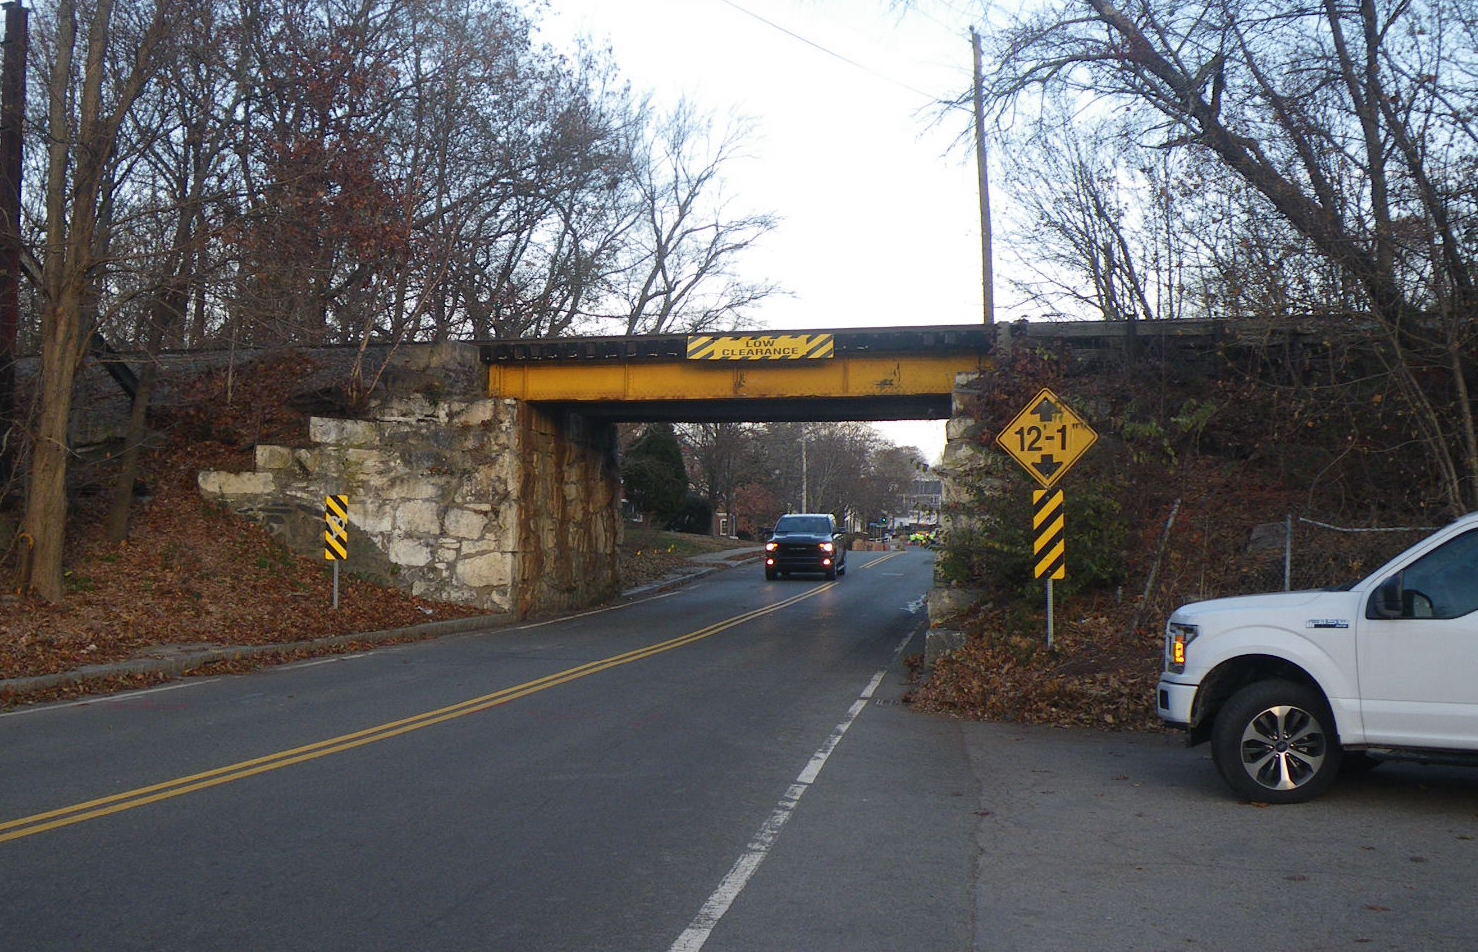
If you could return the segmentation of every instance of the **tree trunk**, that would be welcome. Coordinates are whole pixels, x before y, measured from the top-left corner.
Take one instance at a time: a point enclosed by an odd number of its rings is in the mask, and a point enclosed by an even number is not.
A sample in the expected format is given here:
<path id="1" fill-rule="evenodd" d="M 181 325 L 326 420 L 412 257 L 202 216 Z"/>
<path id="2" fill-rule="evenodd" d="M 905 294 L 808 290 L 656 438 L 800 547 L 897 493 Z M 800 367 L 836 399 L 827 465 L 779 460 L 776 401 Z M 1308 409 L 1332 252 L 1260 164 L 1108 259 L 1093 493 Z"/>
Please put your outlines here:
<path id="1" fill-rule="evenodd" d="M 147 431 L 148 408 L 158 379 L 158 353 L 171 330 L 182 316 L 188 299 L 190 272 L 193 266 L 193 256 L 185 253 L 157 291 L 151 308 L 146 355 L 147 362 L 140 374 L 139 385 L 133 400 L 123 453 L 112 494 L 107 522 L 108 541 L 119 542 L 127 538 L 130 515 L 142 444 Z M 176 236 L 177 246 L 189 240 L 188 225 L 184 225 Z M 182 223 L 189 221 L 188 215 L 182 218 Z"/>
<path id="2" fill-rule="evenodd" d="M 68 434 L 76 369 L 80 361 L 80 317 L 82 302 L 81 283 L 69 283 L 58 300 L 48 305 L 44 319 L 46 330 L 42 352 L 41 409 L 34 441 L 23 532 L 30 549 L 21 553 L 21 584 L 50 602 L 60 601 L 62 594 L 62 567 L 67 509 L 65 485 L 70 448 Z"/>
<path id="3" fill-rule="evenodd" d="M 76 374 L 88 334 L 84 310 L 97 248 L 100 205 L 119 128 L 145 83 L 169 16 L 162 0 L 126 75 L 122 77 L 106 113 L 103 88 L 114 0 L 98 0 L 92 10 L 80 90 L 73 90 L 72 59 L 76 44 L 77 10 L 75 0 L 59 0 L 57 11 L 56 55 L 48 90 L 47 235 L 42 284 L 46 302 L 42 314 L 41 411 L 34 443 L 23 530 L 30 549 L 20 552 L 20 585 L 53 602 L 63 595 L 62 568 L 67 514 L 66 479 L 70 452 L 68 433 Z M 78 111 L 74 124 L 70 107 L 75 101 Z"/>
<path id="4" fill-rule="evenodd" d="M 115 479 L 107 521 L 107 537 L 110 542 L 120 542 L 127 538 L 134 490 L 137 479 L 142 442 L 147 431 L 147 411 L 158 377 L 157 365 L 151 358 L 140 373 L 138 386 L 132 404 L 119 471 Z"/>

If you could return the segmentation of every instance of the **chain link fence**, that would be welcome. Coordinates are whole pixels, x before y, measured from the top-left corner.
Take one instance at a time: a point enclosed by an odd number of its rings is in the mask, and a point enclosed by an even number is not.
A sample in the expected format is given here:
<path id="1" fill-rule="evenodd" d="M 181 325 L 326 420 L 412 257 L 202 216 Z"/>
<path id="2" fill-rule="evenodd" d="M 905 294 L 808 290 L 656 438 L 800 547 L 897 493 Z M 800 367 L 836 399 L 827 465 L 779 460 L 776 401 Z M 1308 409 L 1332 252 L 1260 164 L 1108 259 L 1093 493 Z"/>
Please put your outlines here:
<path id="1" fill-rule="evenodd" d="M 1322 588 L 1347 584 L 1365 577 L 1391 558 L 1440 527 L 1435 526 L 1363 527 L 1344 527 L 1290 514 L 1285 519 L 1283 581 L 1284 591 Z"/>

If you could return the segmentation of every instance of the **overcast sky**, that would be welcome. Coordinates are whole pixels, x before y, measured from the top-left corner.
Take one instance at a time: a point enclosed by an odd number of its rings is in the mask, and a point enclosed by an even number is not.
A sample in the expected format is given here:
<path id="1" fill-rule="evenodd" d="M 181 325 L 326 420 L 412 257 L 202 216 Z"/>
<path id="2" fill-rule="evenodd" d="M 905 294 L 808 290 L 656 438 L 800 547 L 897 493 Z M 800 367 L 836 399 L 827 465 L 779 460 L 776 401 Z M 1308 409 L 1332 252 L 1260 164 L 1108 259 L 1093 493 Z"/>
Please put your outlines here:
<path id="1" fill-rule="evenodd" d="M 727 191 L 741 208 L 776 213 L 782 222 L 743 262 L 745 276 L 770 280 L 791 292 L 765 301 L 751 311 L 754 325 L 782 329 L 972 323 L 981 321 L 979 226 L 973 153 L 958 137 L 969 128 L 969 113 L 958 110 L 941 120 L 936 103 L 969 87 L 971 0 L 916 0 L 907 14 L 890 9 L 886 0 L 549 0 L 544 39 L 562 47 L 578 34 L 610 46 L 619 66 L 634 85 L 670 102 L 683 95 L 705 111 L 746 116 L 755 124 L 745 159 L 726 170 Z M 933 461 L 943 446 L 943 422 L 877 424 L 894 443 L 917 446 Z M 1019 317 L 1004 300 L 997 275 L 997 321 Z"/>

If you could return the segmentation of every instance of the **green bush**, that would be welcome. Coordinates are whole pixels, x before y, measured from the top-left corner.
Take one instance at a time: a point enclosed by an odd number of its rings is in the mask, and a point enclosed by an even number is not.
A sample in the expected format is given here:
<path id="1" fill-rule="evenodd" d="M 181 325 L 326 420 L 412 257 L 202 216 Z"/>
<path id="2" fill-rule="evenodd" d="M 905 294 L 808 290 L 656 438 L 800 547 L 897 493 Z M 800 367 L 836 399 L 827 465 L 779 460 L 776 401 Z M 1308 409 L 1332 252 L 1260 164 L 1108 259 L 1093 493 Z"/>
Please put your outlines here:
<path id="1" fill-rule="evenodd" d="M 668 528 L 675 532 L 697 534 L 709 534 L 712 530 L 712 522 L 713 508 L 707 499 L 695 493 L 688 493 L 683 505 L 668 521 Z"/>
<path id="2" fill-rule="evenodd" d="M 621 465 L 621 476 L 626 496 L 639 510 L 653 514 L 659 525 L 668 526 L 683 509 L 688 492 L 688 481 L 680 447 L 671 424 L 655 423 L 649 425 L 627 451 Z"/>
<path id="3" fill-rule="evenodd" d="M 973 525 L 949 530 L 935 568 L 940 582 L 982 587 L 1003 598 L 1037 598 L 1044 581 L 1033 577 L 1032 495 L 1029 486 L 1014 483 L 996 492 L 978 493 L 966 513 Z M 1083 486 L 1065 493 L 1066 579 L 1054 583 L 1056 593 L 1062 597 L 1121 584 L 1125 573 L 1126 517 L 1111 489 Z"/>

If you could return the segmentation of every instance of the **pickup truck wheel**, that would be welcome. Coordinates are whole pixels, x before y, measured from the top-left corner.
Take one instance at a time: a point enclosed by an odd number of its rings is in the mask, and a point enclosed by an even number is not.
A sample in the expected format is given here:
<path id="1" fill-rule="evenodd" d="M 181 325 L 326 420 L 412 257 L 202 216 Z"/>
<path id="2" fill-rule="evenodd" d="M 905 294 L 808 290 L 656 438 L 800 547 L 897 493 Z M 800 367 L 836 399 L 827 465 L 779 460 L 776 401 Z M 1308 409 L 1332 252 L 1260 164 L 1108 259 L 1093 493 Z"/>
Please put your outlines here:
<path id="1" fill-rule="evenodd" d="M 1317 692 L 1302 684 L 1274 678 L 1246 686 L 1231 697 L 1217 715 L 1212 732 L 1212 754 L 1218 770 L 1232 789 L 1249 800 L 1267 803 L 1291 803 L 1307 801 L 1321 795 L 1338 775 L 1342 756 L 1329 706 Z"/>

